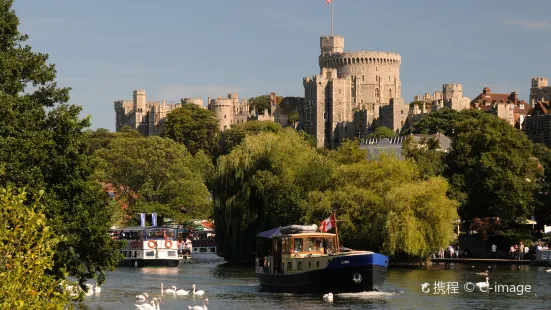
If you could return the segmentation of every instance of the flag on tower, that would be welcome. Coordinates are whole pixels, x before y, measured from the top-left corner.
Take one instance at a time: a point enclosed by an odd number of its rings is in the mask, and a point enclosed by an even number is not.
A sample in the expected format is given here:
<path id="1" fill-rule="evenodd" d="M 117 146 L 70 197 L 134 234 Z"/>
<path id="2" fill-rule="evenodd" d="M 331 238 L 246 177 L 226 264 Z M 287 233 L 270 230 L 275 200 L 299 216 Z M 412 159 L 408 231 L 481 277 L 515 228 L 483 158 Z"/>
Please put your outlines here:
<path id="1" fill-rule="evenodd" d="M 329 4 L 332 3 L 332 0 L 326 0 L 325 3 L 325 4 Z"/>
<path id="2" fill-rule="evenodd" d="M 336 227 L 335 215 L 331 215 L 330 217 L 325 220 L 321 222 L 320 227 L 320 231 L 322 232 L 326 232 L 330 229 Z"/>

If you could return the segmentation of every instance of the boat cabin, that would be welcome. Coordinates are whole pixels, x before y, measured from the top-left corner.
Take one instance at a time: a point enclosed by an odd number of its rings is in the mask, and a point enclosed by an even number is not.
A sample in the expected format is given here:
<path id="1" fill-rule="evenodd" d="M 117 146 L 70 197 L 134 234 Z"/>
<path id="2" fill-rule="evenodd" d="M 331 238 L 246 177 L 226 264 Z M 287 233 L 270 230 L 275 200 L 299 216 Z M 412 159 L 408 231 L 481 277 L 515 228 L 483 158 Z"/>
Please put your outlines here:
<path id="1" fill-rule="evenodd" d="M 112 239 L 126 243 L 121 252 L 125 259 L 148 258 L 155 258 L 159 256 L 159 250 L 170 250 L 165 254 L 169 257 L 177 257 L 177 229 L 158 226 L 148 227 L 134 226 L 108 230 Z"/>
<path id="2" fill-rule="evenodd" d="M 332 255 L 336 254 L 337 235 L 336 234 L 315 232 L 304 232 L 284 234 L 282 232 L 266 236 L 259 235 L 259 241 L 257 245 L 257 256 L 256 264 L 257 272 L 272 274 L 290 274 L 311 271 L 324 268 L 332 261 Z"/>

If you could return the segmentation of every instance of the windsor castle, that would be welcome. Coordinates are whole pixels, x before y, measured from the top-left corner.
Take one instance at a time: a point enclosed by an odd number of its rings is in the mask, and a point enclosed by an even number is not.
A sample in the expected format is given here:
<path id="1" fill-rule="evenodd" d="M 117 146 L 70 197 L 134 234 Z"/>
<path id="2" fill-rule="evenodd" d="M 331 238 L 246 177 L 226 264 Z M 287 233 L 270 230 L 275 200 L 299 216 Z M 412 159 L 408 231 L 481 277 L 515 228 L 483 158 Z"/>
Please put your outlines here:
<path id="1" fill-rule="evenodd" d="M 544 138 L 539 131 L 543 118 L 547 116 L 551 133 L 551 89 L 546 78 L 533 78 L 530 90 L 530 103 L 519 100 L 515 92 L 504 94 L 495 94 L 486 86 L 474 100 L 464 97 L 461 84 L 443 84 L 441 91 L 415 96 L 413 105 L 404 101 L 401 96 L 402 87 L 400 77 L 401 55 L 396 53 L 369 51 L 344 52 L 344 36 L 322 36 L 320 40 L 320 55 L 318 59 L 320 74 L 303 79 L 304 98 L 286 97 L 298 114 L 298 122 L 292 125 L 288 121 L 290 110 L 281 108 L 274 93 L 270 94 L 270 110 L 258 111 L 251 109 L 248 100 L 240 100 L 238 93 L 231 93 L 224 97 L 209 98 L 205 107 L 201 98 L 183 98 L 181 102 L 168 104 L 163 101 L 146 101 L 146 90 L 134 90 L 133 100 L 119 100 L 114 102 L 116 114 L 116 130 L 120 131 L 123 126 L 129 126 L 145 135 L 158 135 L 162 132 L 166 115 L 183 104 L 192 104 L 211 110 L 218 121 L 220 130 L 223 131 L 236 124 L 241 124 L 254 120 L 269 120 L 278 122 L 284 126 L 290 125 L 311 135 L 316 138 L 318 147 L 335 148 L 343 139 L 364 138 L 377 127 L 384 126 L 398 133 L 407 128 L 427 114 L 445 108 L 457 110 L 470 109 L 477 109 L 494 114 L 506 120 L 512 125 L 523 130 L 532 138 L 551 145 L 551 134 Z M 541 116 L 536 123 L 532 114 Z"/>

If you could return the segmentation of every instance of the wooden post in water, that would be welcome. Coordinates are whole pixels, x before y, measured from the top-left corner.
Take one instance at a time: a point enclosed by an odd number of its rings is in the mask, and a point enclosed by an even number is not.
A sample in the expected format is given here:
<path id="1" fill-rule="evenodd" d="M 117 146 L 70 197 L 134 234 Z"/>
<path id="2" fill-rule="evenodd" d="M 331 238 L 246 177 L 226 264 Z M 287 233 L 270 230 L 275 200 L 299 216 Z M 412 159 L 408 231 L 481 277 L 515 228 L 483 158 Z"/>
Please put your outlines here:
<path id="1" fill-rule="evenodd" d="M 340 253 L 340 248 L 338 232 L 337 224 L 336 211 L 333 211 L 333 215 L 335 223 L 335 230 L 337 246 L 337 252 Z"/>

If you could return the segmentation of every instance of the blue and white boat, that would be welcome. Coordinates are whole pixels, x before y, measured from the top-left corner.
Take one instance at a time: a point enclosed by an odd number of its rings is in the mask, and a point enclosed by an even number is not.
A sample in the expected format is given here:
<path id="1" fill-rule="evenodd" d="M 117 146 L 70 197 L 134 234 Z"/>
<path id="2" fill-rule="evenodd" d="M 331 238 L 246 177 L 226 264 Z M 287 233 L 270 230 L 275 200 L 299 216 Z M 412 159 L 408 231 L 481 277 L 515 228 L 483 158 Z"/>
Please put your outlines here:
<path id="1" fill-rule="evenodd" d="M 317 225 L 308 226 L 292 225 L 286 227 L 269 230 L 258 234 L 257 253 L 263 255 L 257 255 L 255 273 L 263 289 L 268 291 L 294 293 L 350 293 L 370 291 L 381 291 L 385 279 L 389 261 L 387 256 L 369 251 L 360 251 L 350 250 L 346 251 L 338 246 L 338 234 L 317 232 Z"/>

